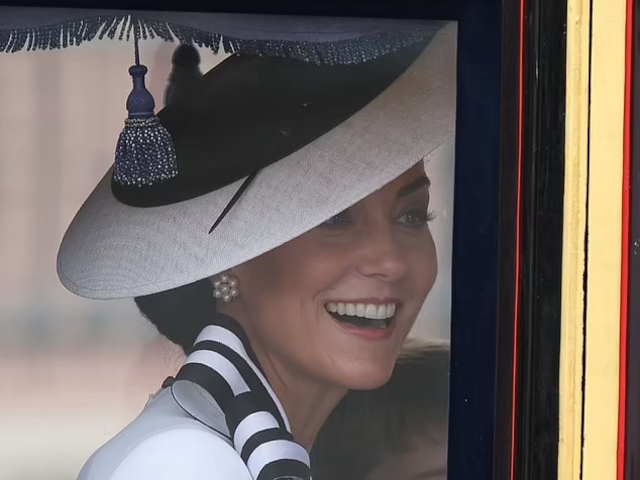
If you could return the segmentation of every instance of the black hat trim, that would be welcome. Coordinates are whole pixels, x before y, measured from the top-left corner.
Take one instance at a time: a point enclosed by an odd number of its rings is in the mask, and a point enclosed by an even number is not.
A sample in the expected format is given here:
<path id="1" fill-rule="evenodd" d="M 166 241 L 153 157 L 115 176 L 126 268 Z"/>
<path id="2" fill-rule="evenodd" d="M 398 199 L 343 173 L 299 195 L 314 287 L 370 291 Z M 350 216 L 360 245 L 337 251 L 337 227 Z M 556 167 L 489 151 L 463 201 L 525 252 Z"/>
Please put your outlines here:
<path id="1" fill-rule="evenodd" d="M 112 192 L 118 200 L 130 206 L 153 207 L 173 204 L 209 193 L 248 176 L 293 153 L 342 123 L 376 97 L 407 69 L 424 49 L 428 41 L 422 41 L 371 61 L 350 65 L 321 65 L 289 59 L 239 54 L 233 55 L 202 77 L 197 88 L 158 113 L 159 121 L 172 137 L 176 152 L 178 175 L 168 180 L 149 186 L 123 185 L 112 179 Z"/>

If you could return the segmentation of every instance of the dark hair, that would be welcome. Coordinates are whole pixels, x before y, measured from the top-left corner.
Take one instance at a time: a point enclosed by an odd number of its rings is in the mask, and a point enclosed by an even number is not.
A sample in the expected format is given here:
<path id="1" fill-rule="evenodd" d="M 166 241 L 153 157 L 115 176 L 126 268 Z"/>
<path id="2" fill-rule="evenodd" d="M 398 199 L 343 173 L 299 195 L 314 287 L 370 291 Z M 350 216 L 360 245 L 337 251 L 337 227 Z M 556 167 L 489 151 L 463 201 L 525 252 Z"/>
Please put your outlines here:
<path id="1" fill-rule="evenodd" d="M 392 456 L 406 452 L 411 448 L 410 442 L 421 435 L 437 443 L 445 442 L 448 404 L 448 388 L 449 348 L 444 345 L 418 345 L 409 343 L 399 357 L 389 382 L 380 388 L 369 391 L 350 391 L 333 411 L 321 429 L 314 443 L 311 453 L 314 480 L 360 480 L 365 478 L 378 464 Z"/>
<path id="2" fill-rule="evenodd" d="M 197 336 L 203 328 L 211 322 L 212 315 L 215 311 L 215 300 L 212 294 L 212 286 L 208 278 L 181 287 L 145 296 L 135 297 L 135 302 L 143 316 L 155 325 L 160 334 L 181 347 L 187 354 L 193 345 Z"/>

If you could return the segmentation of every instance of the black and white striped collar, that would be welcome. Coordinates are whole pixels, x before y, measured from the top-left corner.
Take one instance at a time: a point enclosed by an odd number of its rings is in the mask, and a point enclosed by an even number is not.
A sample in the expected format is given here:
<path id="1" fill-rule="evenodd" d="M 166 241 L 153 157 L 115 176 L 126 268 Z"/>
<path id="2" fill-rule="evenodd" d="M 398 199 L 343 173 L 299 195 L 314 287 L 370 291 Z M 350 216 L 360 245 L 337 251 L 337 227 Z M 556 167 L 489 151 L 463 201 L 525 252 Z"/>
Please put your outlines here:
<path id="1" fill-rule="evenodd" d="M 306 480 L 311 480 L 309 454 L 303 446 L 294 441 L 290 425 L 283 407 L 267 380 L 250 346 L 247 336 L 238 323 L 230 317 L 218 313 L 213 323 L 203 329 L 171 387 L 175 400 L 189 414 L 209 427 L 226 436 L 247 466 L 253 480 L 271 480 L 287 478 Z"/>

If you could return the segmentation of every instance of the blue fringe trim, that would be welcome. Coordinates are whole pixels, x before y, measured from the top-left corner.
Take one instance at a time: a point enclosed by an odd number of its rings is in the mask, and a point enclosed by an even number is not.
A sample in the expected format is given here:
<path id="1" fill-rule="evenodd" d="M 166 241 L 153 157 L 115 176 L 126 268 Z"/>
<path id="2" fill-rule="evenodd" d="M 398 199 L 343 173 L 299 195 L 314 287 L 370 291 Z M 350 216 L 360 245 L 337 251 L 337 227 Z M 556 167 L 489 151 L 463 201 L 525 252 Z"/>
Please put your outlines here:
<path id="1" fill-rule="evenodd" d="M 133 30 L 142 39 L 159 37 L 166 41 L 174 42 L 174 36 L 180 43 L 192 43 L 201 47 L 207 47 L 217 54 L 221 49 L 226 53 L 239 52 L 249 54 L 282 57 L 296 59 L 324 65 L 358 63 L 370 60 L 414 43 L 428 40 L 434 33 L 434 28 L 427 29 L 415 26 L 405 30 L 391 31 L 335 42 L 308 42 L 237 39 L 165 22 L 134 18 L 127 14 L 82 18 L 59 24 L 38 28 L 0 31 L 0 52 L 17 52 L 24 49 L 31 50 L 59 49 L 106 37 L 110 39 L 129 40 Z"/>

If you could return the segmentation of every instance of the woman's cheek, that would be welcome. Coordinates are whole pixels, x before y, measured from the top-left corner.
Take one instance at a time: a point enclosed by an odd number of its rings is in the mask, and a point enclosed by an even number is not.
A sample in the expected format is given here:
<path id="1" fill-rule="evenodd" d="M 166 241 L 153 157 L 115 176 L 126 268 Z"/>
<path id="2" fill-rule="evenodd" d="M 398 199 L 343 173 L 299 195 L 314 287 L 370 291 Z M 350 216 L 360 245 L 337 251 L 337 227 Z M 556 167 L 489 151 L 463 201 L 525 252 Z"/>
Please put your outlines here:
<path id="1" fill-rule="evenodd" d="M 407 259 L 410 268 L 418 271 L 424 275 L 433 276 L 437 273 L 437 259 L 435 247 L 433 240 L 430 235 L 419 240 L 406 245 L 404 250 L 408 258 Z"/>

